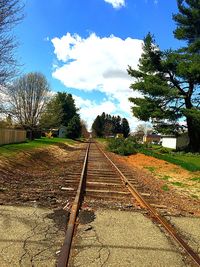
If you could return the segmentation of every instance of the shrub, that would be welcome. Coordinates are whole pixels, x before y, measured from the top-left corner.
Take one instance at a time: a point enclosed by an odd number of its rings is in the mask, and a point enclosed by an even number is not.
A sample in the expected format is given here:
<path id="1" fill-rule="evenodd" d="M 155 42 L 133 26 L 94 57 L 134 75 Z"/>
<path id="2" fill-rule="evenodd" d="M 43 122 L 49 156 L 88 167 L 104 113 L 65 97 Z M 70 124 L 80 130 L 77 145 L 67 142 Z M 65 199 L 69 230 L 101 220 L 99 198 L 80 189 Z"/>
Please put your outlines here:
<path id="1" fill-rule="evenodd" d="M 49 132 L 45 132 L 45 136 L 50 139 L 51 138 L 53 138 L 53 135 L 51 131 Z"/>
<path id="2" fill-rule="evenodd" d="M 108 143 L 108 150 L 115 153 L 122 155 L 129 155 L 134 154 L 138 151 L 135 149 L 139 148 L 140 145 L 138 144 L 134 138 L 130 137 L 126 139 L 122 138 L 110 139 Z"/>
<path id="3" fill-rule="evenodd" d="M 159 151 L 161 154 L 165 154 L 169 153 L 169 150 L 167 148 L 163 147 L 159 149 Z"/>

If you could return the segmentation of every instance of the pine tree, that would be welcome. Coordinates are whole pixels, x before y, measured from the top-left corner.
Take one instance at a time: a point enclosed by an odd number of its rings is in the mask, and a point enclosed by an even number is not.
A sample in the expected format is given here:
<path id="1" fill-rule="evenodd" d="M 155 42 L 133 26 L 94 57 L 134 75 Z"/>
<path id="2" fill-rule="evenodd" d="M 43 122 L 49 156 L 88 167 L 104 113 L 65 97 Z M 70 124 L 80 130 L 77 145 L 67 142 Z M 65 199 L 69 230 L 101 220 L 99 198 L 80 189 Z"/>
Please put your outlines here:
<path id="1" fill-rule="evenodd" d="M 103 137 L 103 125 L 101 117 L 98 115 L 94 121 L 92 125 L 93 136 L 94 135 L 97 137 Z"/>
<path id="2" fill-rule="evenodd" d="M 198 0 L 178 0 L 178 5 L 179 13 L 173 15 L 173 18 L 177 24 L 177 28 L 174 32 L 175 37 L 180 40 L 186 40 L 188 45 L 187 49 L 192 52 L 200 52 L 200 1 Z"/>
<path id="3" fill-rule="evenodd" d="M 123 136 L 126 138 L 129 136 L 130 130 L 129 124 L 127 119 L 125 118 L 123 118 L 122 121 L 122 125 L 121 125 Z"/>
<path id="4" fill-rule="evenodd" d="M 185 0 L 187 6 L 184 5 L 184 1 L 178 0 L 179 13 L 173 16 L 178 25 L 174 35 L 179 39 L 188 41 L 187 47 L 174 51 L 173 50 L 161 51 L 156 44 L 153 37 L 150 33 L 144 39 L 143 53 L 139 62 L 139 70 L 133 70 L 129 65 L 128 72 L 132 77 L 136 78 L 136 82 L 131 85 L 131 88 L 142 93 L 144 97 L 138 98 L 131 98 L 130 101 L 136 105 L 132 109 L 134 116 L 144 121 L 151 120 L 154 124 L 155 128 L 160 132 L 167 133 L 178 133 L 180 130 L 180 119 L 186 117 L 187 128 L 190 141 L 189 146 L 190 151 L 200 152 L 200 109 L 199 105 L 200 101 L 200 53 L 199 55 L 200 47 L 199 39 L 200 23 L 200 0 Z"/>
<path id="5" fill-rule="evenodd" d="M 66 137 L 73 139 L 79 138 L 81 135 L 81 123 L 79 115 L 78 114 L 74 116 L 69 122 L 67 126 L 67 130 Z"/>

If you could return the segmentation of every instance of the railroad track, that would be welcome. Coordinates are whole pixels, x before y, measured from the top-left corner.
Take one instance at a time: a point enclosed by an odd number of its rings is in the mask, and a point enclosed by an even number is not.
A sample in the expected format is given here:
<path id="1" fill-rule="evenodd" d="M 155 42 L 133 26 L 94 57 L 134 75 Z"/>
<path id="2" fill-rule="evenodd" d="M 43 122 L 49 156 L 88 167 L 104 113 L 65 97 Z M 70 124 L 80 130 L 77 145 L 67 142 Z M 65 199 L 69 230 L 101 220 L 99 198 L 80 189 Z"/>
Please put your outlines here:
<path id="1" fill-rule="evenodd" d="M 87 202 L 92 200 L 97 202 L 101 201 L 105 201 L 107 202 L 115 200 L 118 204 L 125 205 L 132 205 L 129 203 L 135 203 L 147 211 L 152 219 L 160 224 L 179 245 L 190 258 L 197 266 L 200 266 L 200 259 L 197 253 L 195 253 L 192 249 L 181 237 L 176 230 L 164 217 L 160 215 L 159 209 L 163 207 L 151 202 L 153 201 L 151 194 L 143 192 L 141 187 L 137 183 L 131 173 L 122 165 L 117 166 L 109 156 L 94 142 L 89 142 L 87 147 L 80 179 L 77 189 L 75 198 L 71 210 L 70 218 L 67 227 L 65 239 L 58 260 L 58 267 L 64 267 L 68 266 L 69 255 L 77 216 L 80 207 L 83 200 Z"/>

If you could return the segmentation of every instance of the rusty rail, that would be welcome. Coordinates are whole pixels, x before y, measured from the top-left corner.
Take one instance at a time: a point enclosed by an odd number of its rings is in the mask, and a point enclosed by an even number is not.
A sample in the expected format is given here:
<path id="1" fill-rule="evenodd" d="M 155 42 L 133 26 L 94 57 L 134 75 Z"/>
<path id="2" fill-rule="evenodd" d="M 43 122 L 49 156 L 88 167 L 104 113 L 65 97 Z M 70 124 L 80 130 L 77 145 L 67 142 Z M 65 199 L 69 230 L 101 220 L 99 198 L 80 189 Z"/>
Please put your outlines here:
<path id="1" fill-rule="evenodd" d="M 195 253 L 191 247 L 182 239 L 176 231 L 174 227 L 163 217 L 148 203 L 145 200 L 140 194 L 128 180 L 120 170 L 115 164 L 97 144 L 96 145 L 97 147 L 106 158 L 117 171 L 120 175 L 123 182 L 127 187 L 133 196 L 135 198 L 136 198 L 140 205 L 150 211 L 153 216 L 165 229 L 178 243 L 190 257 L 197 266 L 200 266 L 200 258 L 197 253 Z"/>
<path id="2" fill-rule="evenodd" d="M 74 231 L 75 225 L 76 220 L 80 204 L 81 195 L 83 187 L 86 169 L 88 156 L 90 146 L 90 142 L 87 147 L 83 166 L 80 180 L 78 188 L 75 199 L 72 206 L 69 221 L 67 227 L 67 229 L 64 242 L 58 259 L 58 263 L 57 266 L 60 267 L 65 267 L 69 264 L 68 263 L 70 252 L 71 245 Z"/>

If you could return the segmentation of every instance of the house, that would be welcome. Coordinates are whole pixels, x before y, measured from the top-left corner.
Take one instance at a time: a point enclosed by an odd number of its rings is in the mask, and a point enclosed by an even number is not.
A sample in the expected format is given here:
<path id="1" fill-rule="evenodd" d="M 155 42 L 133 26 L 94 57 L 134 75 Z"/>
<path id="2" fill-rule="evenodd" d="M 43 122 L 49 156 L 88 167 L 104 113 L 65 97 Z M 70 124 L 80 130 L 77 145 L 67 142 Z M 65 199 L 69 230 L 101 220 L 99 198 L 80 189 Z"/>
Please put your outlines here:
<path id="1" fill-rule="evenodd" d="M 189 142 L 189 138 L 188 133 L 184 133 L 178 136 L 170 135 L 162 136 L 162 146 L 167 148 L 176 149 L 174 150 L 179 150 L 183 149 L 188 146 Z"/>
<path id="2" fill-rule="evenodd" d="M 155 134 L 147 134 L 143 136 L 143 143 L 144 143 L 159 144 L 161 140 L 161 135 Z"/>

